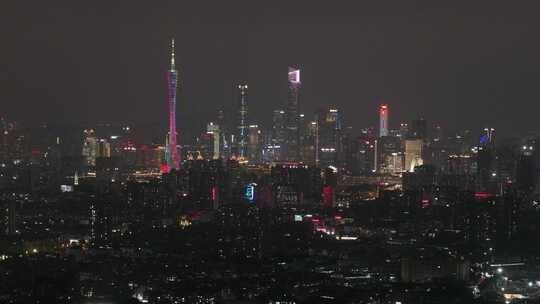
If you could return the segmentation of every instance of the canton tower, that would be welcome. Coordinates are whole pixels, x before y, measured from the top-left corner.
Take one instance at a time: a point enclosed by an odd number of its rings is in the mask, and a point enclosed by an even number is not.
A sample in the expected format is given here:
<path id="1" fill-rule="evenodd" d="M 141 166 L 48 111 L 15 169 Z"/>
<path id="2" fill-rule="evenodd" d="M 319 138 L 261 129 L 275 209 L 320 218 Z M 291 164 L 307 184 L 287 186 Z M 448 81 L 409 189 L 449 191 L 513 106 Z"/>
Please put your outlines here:
<path id="1" fill-rule="evenodd" d="M 161 170 L 167 172 L 173 169 L 179 170 L 180 166 L 180 158 L 178 153 L 176 123 L 176 93 L 178 77 L 178 72 L 175 66 L 175 50 L 174 37 L 171 41 L 171 49 L 170 66 L 167 74 L 168 94 L 169 116 L 169 131 L 166 144 L 166 167 Z"/>

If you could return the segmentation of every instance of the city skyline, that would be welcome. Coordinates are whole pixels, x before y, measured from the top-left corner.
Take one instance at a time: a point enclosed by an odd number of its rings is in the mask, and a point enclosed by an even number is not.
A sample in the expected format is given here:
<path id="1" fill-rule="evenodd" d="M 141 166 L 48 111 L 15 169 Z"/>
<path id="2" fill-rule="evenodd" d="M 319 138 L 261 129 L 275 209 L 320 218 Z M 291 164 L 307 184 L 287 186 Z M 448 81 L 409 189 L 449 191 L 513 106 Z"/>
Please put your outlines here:
<path id="1" fill-rule="evenodd" d="M 500 0 L 458 1 L 441 3 L 417 1 L 366 2 L 306 1 L 269 2 L 247 1 L 72 2 L 29 1 L 4 4 L 0 13 L 0 201 L 0 298 L 2 303 L 114 304 L 241 303 L 281 304 L 344 303 L 379 304 L 540 304 L 540 227 L 540 125 L 537 120 L 540 74 L 540 3 L 512 3 Z"/>
<path id="2" fill-rule="evenodd" d="M 185 89 L 179 97 L 179 130 L 211 120 L 217 107 L 235 108 L 234 84 L 243 79 L 250 83 L 251 116 L 265 125 L 269 124 L 272 111 L 286 101 L 286 81 L 282 75 L 291 61 L 302 65 L 303 94 L 300 112 L 308 114 L 328 104 L 337 104 L 347 115 L 355 114 L 351 124 L 355 129 L 377 123 L 372 114 L 383 99 L 394 109 L 392 123 L 409 121 L 421 115 L 450 128 L 480 129 L 490 124 L 502 132 L 513 133 L 537 129 L 532 111 L 522 112 L 537 95 L 534 84 L 538 77 L 533 51 L 538 48 L 534 28 L 538 21 L 528 14 L 534 7 L 523 5 L 507 10 L 496 2 L 479 18 L 473 18 L 481 5 L 461 6 L 463 15 L 459 22 L 451 18 L 458 13 L 449 8 L 412 7 L 368 5 L 362 13 L 357 9 L 331 8 L 329 17 L 318 23 L 314 16 L 320 16 L 324 8 L 315 5 L 302 14 L 299 4 L 292 5 L 285 15 L 282 7 L 265 8 L 260 12 L 251 5 L 224 7 L 231 17 L 217 17 L 214 12 L 205 13 L 200 6 L 192 3 L 189 18 L 181 18 L 168 11 L 183 7 L 174 5 L 155 8 L 156 16 L 149 17 L 149 28 L 142 28 L 126 16 L 130 29 L 119 15 L 119 8 L 112 8 L 99 25 L 90 17 L 99 15 L 100 10 L 65 7 L 43 7 L 59 24 L 32 12 L 18 20 L 5 16 L 6 25 L 14 24 L 14 32 L 6 34 L 5 65 L 0 81 L 4 86 L 1 97 L 8 101 L 3 112 L 16 119 L 30 122 L 133 121 L 143 123 L 156 123 L 165 107 L 154 106 L 166 98 L 164 70 L 168 59 L 161 52 L 169 37 L 175 36 L 182 49 L 178 55 L 185 77 Z M 237 21 L 234 17 L 241 13 L 257 24 L 253 29 L 237 31 L 248 21 Z M 25 117 L 23 105 L 27 100 L 39 100 L 35 105 L 37 110 Z M 358 39 L 340 40 L 329 35 L 330 30 Z M 14 16 L 24 8 L 12 3 L 7 10 Z M 509 26 L 504 28 L 494 21 L 497 16 L 505 16 Z M 291 28 L 298 32 L 295 40 L 284 34 Z M 415 25 L 433 22 L 432 31 Z M 58 27 L 64 21 L 73 21 L 72 28 Z M 28 31 L 21 22 L 39 25 Z M 144 7 L 135 6 L 135 15 L 143 13 Z M 94 27 L 103 35 L 90 35 Z M 412 16 L 408 23 L 400 16 Z M 135 110 L 122 111 L 129 106 Z M 194 116 L 205 118 L 193 121 Z"/>

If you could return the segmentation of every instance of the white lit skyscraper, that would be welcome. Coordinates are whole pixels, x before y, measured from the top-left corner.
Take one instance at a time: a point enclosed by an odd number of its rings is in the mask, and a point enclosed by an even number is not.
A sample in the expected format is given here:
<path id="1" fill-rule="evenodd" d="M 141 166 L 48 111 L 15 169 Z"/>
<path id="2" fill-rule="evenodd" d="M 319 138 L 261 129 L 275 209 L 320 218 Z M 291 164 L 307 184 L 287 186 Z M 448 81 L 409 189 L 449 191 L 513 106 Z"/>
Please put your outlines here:
<path id="1" fill-rule="evenodd" d="M 238 85 L 239 95 L 238 123 L 237 127 L 238 129 L 237 138 L 238 144 L 238 149 L 237 156 L 241 158 L 247 158 L 248 134 L 249 130 L 248 119 L 248 84 L 242 84 Z"/>
<path id="2" fill-rule="evenodd" d="M 213 139 L 212 156 L 213 159 L 219 159 L 221 153 L 220 149 L 221 145 L 220 140 L 221 137 L 220 126 L 211 122 L 210 121 L 207 125 L 207 134 L 212 134 Z"/>

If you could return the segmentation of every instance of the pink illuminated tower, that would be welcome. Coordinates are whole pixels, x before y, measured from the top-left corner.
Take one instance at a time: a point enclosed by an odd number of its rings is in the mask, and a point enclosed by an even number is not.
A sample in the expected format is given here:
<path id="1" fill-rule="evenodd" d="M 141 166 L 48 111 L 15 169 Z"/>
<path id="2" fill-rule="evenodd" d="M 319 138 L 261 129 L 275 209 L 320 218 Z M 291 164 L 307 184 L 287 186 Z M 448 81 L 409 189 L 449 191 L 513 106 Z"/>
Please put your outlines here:
<path id="1" fill-rule="evenodd" d="M 180 166 L 180 157 L 178 151 L 177 139 L 176 122 L 176 93 L 178 78 L 178 72 L 175 66 L 175 50 L 174 37 L 171 41 L 171 51 L 170 66 L 167 74 L 168 94 L 169 116 L 169 131 L 166 142 L 166 165 L 162 168 L 162 172 L 168 173 L 173 169 L 179 170 Z"/>

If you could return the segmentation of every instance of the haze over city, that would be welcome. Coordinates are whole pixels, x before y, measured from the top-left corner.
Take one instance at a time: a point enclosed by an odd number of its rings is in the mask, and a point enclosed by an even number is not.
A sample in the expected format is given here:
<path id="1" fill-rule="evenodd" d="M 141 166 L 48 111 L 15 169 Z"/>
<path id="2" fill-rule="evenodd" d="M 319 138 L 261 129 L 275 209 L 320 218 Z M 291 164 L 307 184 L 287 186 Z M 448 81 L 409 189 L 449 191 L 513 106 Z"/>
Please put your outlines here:
<path id="1" fill-rule="evenodd" d="M 198 3 L 182 1 L 166 1 L 151 5 L 131 2 L 106 3 L 97 1 L 90 7 L 66 3 L 42 3 L 35 1 L 29 10 L 26 3 L 10 2 L 3 6 L 1 17 L 3 45 L 0 55 L 3 68 L 0 74 L 3 101 L 7 99 L 5 112 L 28 123 L 49 121 L 72 122 L 115 121 L 146 123 L 161 123 L 166 95 L 164 88 L 168 41 L 172 36 L 177 39 L 181 82 L 178 107 L 178 122 L 181 130 L 192 132 L 191 126 L 203 126 L 198 117 L 212 119 L 215 108 L 222 106 L 234 112 L 234 87 L 239 80 L 250 83 L 251 113 L 254 121 L 270 124 L 270 112 L 284 103 L 286 98 L 286 80 L 283 76 L 288 64 L 302 64 L 304 86 L 300 108 L 306 114 L 329 104 L 339 105 L 347 115 L 347 123 L 357 129 L 375 123 L 374 113 L 382 100 L 393 106 L 392 125 L 411 120 L 420 115 L 453 130 L 460 128 L 472 129 L 492 125 L 505 134 L 533 130 L 537 98 L 539 33 L 536 3 L 527 1 L 509 5 L 504 1 L 456 1 L 442 5 L 422 1 L 398 2 L 315 3 L 311 1 L 276 2 L 271 7 L 248 1 Z M 32 104 L 33 111 L 26 111 L 28 104 Z"/>
<path id="2" fill-rule="evenodd" d="M 262 3 L 255 1 L 196 1 L 57 3 L 32 1 L 3 4 L 0 14 L 0 233 L 0 303 L 110 304 L 245 303 L 286 304 L 338 303 L 359 304 L 540 304 L 540 130 L 537 117 L 540 25 L 537 2 L 488 1 L 436 3 L 425 1 L 356 2 L 352 3 L 301 1 Z"/>

